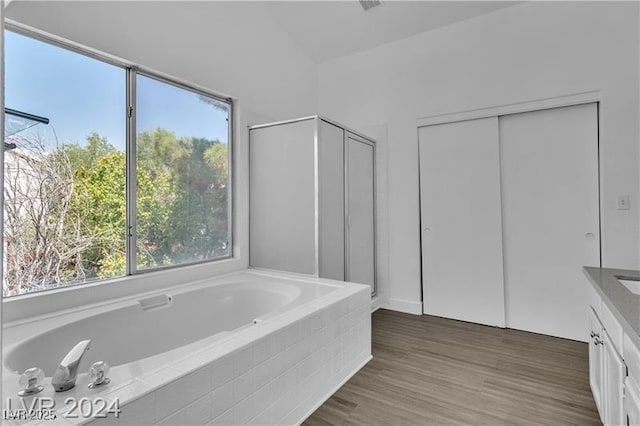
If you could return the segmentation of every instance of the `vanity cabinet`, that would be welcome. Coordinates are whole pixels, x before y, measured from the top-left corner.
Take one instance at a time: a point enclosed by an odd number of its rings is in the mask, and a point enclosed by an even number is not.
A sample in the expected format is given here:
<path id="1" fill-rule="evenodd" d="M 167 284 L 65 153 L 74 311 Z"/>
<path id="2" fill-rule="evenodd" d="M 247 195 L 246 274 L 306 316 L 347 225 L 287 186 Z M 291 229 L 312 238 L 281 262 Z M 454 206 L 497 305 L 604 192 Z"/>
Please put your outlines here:
<path id="1" fill-rule="evenodd" d="M 356 282 L 370 285 L 374 295 L 376 276 L 375 223 L 375 142 L 335 122 L 320 116 L 298 119 L 249 127 L 250 187 L 249 201 L 250 207 L 250 266 L 314 275 L 323 278 Z"/>
<path id="2" fill-rule="evenodd" d="M 627 373 L 625 364 L 622 358 L 605 328 L 602 341 L 600 345 L 603 349 L 603 353 L 604 391 L 605 419 L 604 423 L 608 425 L 621 425 L 626 424 L 626 416 L 624 412 L 623 400 L 624 392 L 624 383 Z"/>
<path id="3" fill-rule="evenodd" d="M 604 378 L 603 347 L 600 343 L 603 332 L 603 327 L 595 311 L 591 307 L 590 312 L 590 335 L 591 339 L 589 342 L 589 361 L 590 383 L 595 403 L 602 419 L 604 412 L 602 399 L 603 399 Z"/>
<path id="4" fill-rule="evenodd" d="M 590 385 L 597 408 L 604 425 L 627 425 L 627 417 L 632 410 L 628 400 L 627 372 L 627 368 L 622 355 L 623 351 L 622 340 L 622 329 L 601 299 L 593 289 L 589 288 L 590 293 L 589 297 L 590 301 L 589 319 L 590 327 L 589 356 L 589 371 Z M 640 424 L 636 421 L 628 424 Z M 638 414 L 630 414 L 631 418 Z"/>
<path id="5" fill-rule="evenodd" d="M 626 362 L 627 368 L 627 376 L 624 383 L 624 394 L 623 407 L 626 417 L 628 425 L 640 425 L 640 350 L 631 340 L 628 335 L 625 335 L 623 345 L 623 357 Z"/>
<path id="6" fill-rule="evenodd" d="M 627 417 L 627 425 L 640 425 L 640 394 L 638 385 L 629 377 L 627 377 L 625 381 L 625 396 L 623 406 L 624 404 L 624 411 Z"/>

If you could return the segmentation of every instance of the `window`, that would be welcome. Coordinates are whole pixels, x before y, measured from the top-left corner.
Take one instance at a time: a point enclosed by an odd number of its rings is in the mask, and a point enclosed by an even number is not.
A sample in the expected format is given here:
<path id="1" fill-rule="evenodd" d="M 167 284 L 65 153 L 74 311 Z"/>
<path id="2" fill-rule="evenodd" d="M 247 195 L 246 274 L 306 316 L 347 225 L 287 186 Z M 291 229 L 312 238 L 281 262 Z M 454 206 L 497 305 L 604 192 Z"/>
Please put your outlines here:
<path id="1" fill-rule="evenodd" d="M 4 249 L 3 297 L 134 274 L 157 269 L 225 258 L 231 256 L 230 128 L 231 102 L 121 65 L 99 59 L 13 31 L 5 31 L 5 107 L 3 239 Z"/>
<path id="2" fill-rule="evenodd" d="M 229 108 L 228 103 L 137 73 L 136 84 L 136 179 L 136 269 L 141 270 L 161 266 L 182 264 L 229 256 L 228 154 L 228 128 Z"/>
<path id="3" fill-rule="evenodd" d="M 124 221 L 125 195 L 125 118 L 126 74 L 124 69 L 13 32 L 5 31 L 5 105 L 12 110 L 6 113 L 4 188 L 4 261 L 3 292 L 5 296 L 47 289 L 66 284 L 72 284 L 124 275 L 125 235 Z M 18 125 L 29 114 L 42 119 Z"/>

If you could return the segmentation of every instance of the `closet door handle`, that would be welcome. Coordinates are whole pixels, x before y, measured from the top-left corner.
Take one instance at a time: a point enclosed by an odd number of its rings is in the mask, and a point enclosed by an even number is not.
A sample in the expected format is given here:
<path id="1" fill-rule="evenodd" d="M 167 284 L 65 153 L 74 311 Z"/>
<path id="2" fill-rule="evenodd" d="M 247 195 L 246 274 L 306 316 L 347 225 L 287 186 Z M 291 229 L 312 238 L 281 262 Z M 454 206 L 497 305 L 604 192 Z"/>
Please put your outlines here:
<path id="1" fill-rule="evenodd" d="M 593 241 L 595 238 L 595 234 L 590 232 L 585 234 L 585 238 L 589 241 Z"/>

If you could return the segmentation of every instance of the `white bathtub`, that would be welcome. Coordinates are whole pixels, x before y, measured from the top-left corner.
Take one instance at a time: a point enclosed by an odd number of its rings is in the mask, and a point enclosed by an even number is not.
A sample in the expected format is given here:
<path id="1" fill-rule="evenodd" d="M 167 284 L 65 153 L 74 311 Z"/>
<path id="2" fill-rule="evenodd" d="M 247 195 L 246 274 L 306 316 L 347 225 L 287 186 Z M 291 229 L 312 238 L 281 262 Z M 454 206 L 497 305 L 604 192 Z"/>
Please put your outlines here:
<path id="1" fill-rule="evenodd" d="M 7 325 L 3 331 L 3 399 L 14 398 L 13 407 L 17 406 L 18 378 L 20 373 L 30 367 L 40 367 L 46 372 L 45 390 L 35 397 L 54 398 L 60 424 L 88 422 L 89 418 L 65 418 L 68 397 L 118 399 L 122 412 L 119 419 L 104 419 L 100 421 L 118 420 L 120 424 L 153 424 L 164 420 L 168 424 L 195 424 L 296 423 L 301 421 L 342 383 L 370 359 L 370 326 L 368 286 L 266 272 L 247 271 L 132 298 Z M 75 389 L 55 394 L 49 380 L 62 358 L 78 341 L 92 339 L 91 349 L 84 355 Z M 109 386 L 88 390 L 88 367 L 100 359 L 112 366 Z"/>

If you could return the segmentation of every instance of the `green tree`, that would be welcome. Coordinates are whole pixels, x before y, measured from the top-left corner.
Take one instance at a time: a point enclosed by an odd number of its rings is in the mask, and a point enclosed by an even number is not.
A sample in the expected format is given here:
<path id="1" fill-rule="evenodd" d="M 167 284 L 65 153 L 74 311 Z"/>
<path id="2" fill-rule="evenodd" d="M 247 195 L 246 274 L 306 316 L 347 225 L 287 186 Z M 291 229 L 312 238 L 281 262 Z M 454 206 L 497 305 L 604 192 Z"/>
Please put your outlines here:
<path id="1" fill-rule="evenodd" d="M 138 235 L 144 243 L 146 258 L 150 260 L 146 266 L 205 259 L 226 254 L 227 240 L 227 213 L 226 190 L 228 173 L 226 147 L 218 141 L 213 141 L 201 138 L 178 137 L 163 129 L 157 129 L 152 132 L 142 132 L 137 139 L 137 172 L 139 185 L 148 178 L 156 182 L 151 191 L 138 191 Z M 160 211 L 158 201 L 169 209 Z"/>
<path id="2" fill-rule="evenodd" d="M 85 145 L 80 145 L 76 143 L 70 144 L 65 144 L 62 148 L 69 159 L 71 166 L 74 171 L 83 170 L 90 170 L 94 168 L 99 158 L 118 152 L 117 148 L 110 144 L 107 139 L 94 132 L 87 136 Z"/>
<path id="3" fill-rule="evenodd" d="M 68 144 L 49 152 L 41 141 L 35 141 L 32 154 L 9 153 L 16 158 L 13 167 L 5 167 L 5 199 L 11 202 L 5 204 L 5 241 L 9 242 L 7 250 L 9 291 L 17 293 L 96 278 L 103 278 L 124 275 L 126 267 L 126 155 L 108 142 L 106 138 L 94 133 L 87 137 L 86 144 Z M 227 206 L 228 158 L 227 145 L 215 140 L 178 136 L 161 128 L 140 133 L 137 138 L 136 164 L 137 254 L 138 267 L 143 268 L 212 258 L 227 254 Z"/>
<path id="4" fill-rule="evenodd" d="M 125 154 L 118 151 L 108 154 L 104 154 L 96 159 L 94 166 L 88 170 L 80 169 L 77 188 L 76 198 L 84 204 L 83 212 L 87 226 L 86 232 L 95 237 L 95 243 L 86 255 L 91 263 L 87 266 L 94 269 L 95 274 L 101 278 L 121 275 L 125 274 L 126 242 L 126 227 Z"/>

